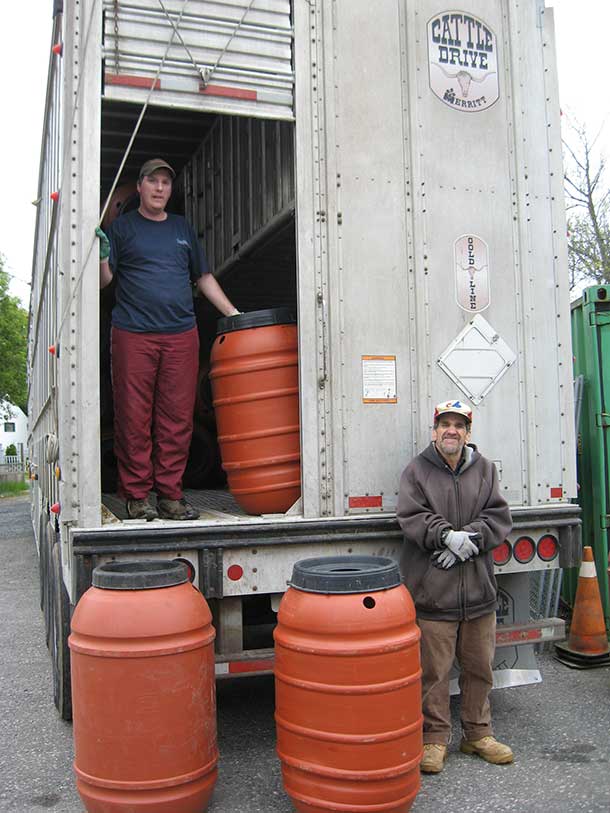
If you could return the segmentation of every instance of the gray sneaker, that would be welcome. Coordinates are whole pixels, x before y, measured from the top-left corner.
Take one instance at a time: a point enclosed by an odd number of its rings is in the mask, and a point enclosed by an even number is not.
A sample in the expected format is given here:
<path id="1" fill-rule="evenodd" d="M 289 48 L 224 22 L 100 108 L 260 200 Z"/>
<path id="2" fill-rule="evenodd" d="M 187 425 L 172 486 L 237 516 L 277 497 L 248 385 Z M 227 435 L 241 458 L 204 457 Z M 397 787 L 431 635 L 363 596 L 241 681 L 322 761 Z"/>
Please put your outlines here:
<path id="1" fill-rule="evenodd" d="M 140 519 L 150 521 L 158 518 L 158 511 L 149 503 L 148 498 L 143 499 L 128 499 L 126 503 L 127 514 L 130 519 Z"/>
<path id="2" fill-rule="evenodd" d="M 195 520 L 200 516 L 199 511 L 192 506 L 183 498 L 179 500 L 175 500 L 159 497 L 157 503 L 158 515 L 162 518 L 176 520 Z"/>

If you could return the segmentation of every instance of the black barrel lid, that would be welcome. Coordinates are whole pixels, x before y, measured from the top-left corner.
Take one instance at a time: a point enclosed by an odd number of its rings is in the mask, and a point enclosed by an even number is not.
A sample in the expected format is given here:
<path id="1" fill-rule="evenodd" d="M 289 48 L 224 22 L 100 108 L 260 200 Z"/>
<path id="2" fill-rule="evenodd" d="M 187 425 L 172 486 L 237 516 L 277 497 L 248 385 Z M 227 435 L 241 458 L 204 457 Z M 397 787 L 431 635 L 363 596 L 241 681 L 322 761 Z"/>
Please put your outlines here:
<path id="1" fill-rule="evenodd" d="M 129 561 L 111 562 L 98 566 L 93 570 L 92 579 L 93 586 L 98 588 L 116 590 L 138 590 L 153 589 L 174 586 L 189 581 L 187 566 L 183 563 L 169 560 L 140 560 L 136 561 Z"/>
<path id="2" fill-rule="evenodd" d="M 289 307 L 279 307 L 277 308 L 253 311 L 233 316 L 220 318 L 217 322 L 217 335 L 240 330 L 261 327 L 296 323 L 296 318 L 294 313 Z"/>
<path id="3" fill-rule="evenodd" d="M 333 594 L 367 593 L 394 588 L 402 583 L 398 564 L 392 559 L 385 557 L 358 555 L 348 556 L 333 556 L 313 558 L 299 561 L 294 564 L 290 586 L 306 592 Z"/>

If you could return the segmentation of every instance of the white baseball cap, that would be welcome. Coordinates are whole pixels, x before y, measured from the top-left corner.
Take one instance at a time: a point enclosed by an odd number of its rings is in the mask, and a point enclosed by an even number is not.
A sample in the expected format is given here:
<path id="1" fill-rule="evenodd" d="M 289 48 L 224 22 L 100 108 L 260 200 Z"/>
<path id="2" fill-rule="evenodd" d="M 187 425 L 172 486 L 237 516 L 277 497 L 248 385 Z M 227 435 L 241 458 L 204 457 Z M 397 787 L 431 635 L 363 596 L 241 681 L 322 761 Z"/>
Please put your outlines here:
<path id="1" fill-rule="evenodd" d="M 435 423 L 441 414 L 448 413 L 455 413 L 463 416 L 469 424 L 472 422 L 472 409 L 458 399 L 442 402 L 436 405 L 434 412 L 434 421 Z"/>

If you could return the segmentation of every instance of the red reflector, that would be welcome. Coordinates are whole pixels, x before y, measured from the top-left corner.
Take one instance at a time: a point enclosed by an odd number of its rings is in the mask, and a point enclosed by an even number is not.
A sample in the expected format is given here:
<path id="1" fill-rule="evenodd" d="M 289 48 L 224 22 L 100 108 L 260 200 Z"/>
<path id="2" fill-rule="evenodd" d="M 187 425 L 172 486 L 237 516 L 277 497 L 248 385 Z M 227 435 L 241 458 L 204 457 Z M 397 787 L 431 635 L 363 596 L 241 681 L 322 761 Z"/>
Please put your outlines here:
<path id="1" fill-rule="evenodd" d="M 348 502 L 349 508 L 363 508 L 382 507 L 382 495 L 368 496 L 350 496 Z"/>
<path id="2" fill-rule="evenodd" d="M 227 575 L 230 580 L 237 581 L 241 579 L 243 575 L 243 568 L 239 565 L 235 564 L 228 567 Z"/>
<path id="3" fill-rule="evenodd" d="M 117 75 L 110 73 L 106 73 L 104 78 L 106 84 L 129 86 L 134 87 L 139 87 L 149 89 L 153 84 L 153 79 L 149 77 L 130 75 Z M 157 79 L 154 86 L 157 90 L 161 88 L 161 82 Z"/>
<path id="4" fill-rule="evenodd" d="M 493 558 L 496 565 L 505 565 L 509 560 L 511 556 L 511 549 L 510 544 L 506 541 L 505 541 L 493 550 Z"/>
<path id="5" fill-rule="evenodd" d="M 539 641 L 542 637 L 542 628 L 535 628 L 535 629 L 503 631 L 498 629 L 496 633 L 496 644 L 499 645 L 508 644 L 521 641 Z"/>
<path id="6" fill-rule="evenodd" d="M 556 538 L 549 534 L 550 535 L 545 535 L 538 541 L 537 548 L 538 556 L 544 561 L 551 561 L 558 555 L 558 542 Z"/>
<path id="7" fill-rule="evenodd" d="M 251 672 L 272 671 L 274 663 L 274 658 L 269 658 L 267 659 L 244 661 L 235 661 L 229 663 L 229 674 L 241 674 Z"/>
<path id="8" fill-rule="evenodd" d="M 192 563 L 188 559 L 178 557 L 174 560 L 185 565 L 187 569 L 187 574 L 190 582 L 193 583 L 195 578 L 195 569 Z"/>
<path id="9" fill-rule="evenodd" d="M 562 498 L 563 496 L 563 491 L 562 487 L 551 487 L 550 490 L 550 497 L 553 498 Z"/>
<path id="10" fill-rule="evenodd" d="M 531 561 L 535 554 L 535 545 L 532 539 L 524 536 L 519 538 L 515 544 L 513 550 L 513 554 L 516 560 L 521 563 L 527 563 Z"/>
<path id="11" fill-rule="evenodd" d="M 226 97 L 257 101 L 257 92 L 255 91 L 239 88 L 228 87 L 216 85 L 208 85 L 206 86 L 200 85 L 199 92 L 206 95 Z"/>

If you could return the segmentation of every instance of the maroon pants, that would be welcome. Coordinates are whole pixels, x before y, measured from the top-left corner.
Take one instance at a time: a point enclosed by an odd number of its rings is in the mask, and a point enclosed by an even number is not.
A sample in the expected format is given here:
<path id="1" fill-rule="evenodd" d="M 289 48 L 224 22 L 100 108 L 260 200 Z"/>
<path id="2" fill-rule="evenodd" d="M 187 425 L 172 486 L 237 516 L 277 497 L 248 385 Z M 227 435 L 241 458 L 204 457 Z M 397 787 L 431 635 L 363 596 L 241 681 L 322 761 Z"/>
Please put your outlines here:
<path id="1" fill-rule="evenodd" d="M 187 460 L 192 432 L 198 361 L 199 342 L 197 328 L 178 334 L 132 333 L 113 327 L 111 344 L 114 405 L 114 448 L 118 463 L 119 493 L 124 499 L 145 499 L 151 490 L 169 499 L 180 499 L 182 495 L 182 479 Z"/>

